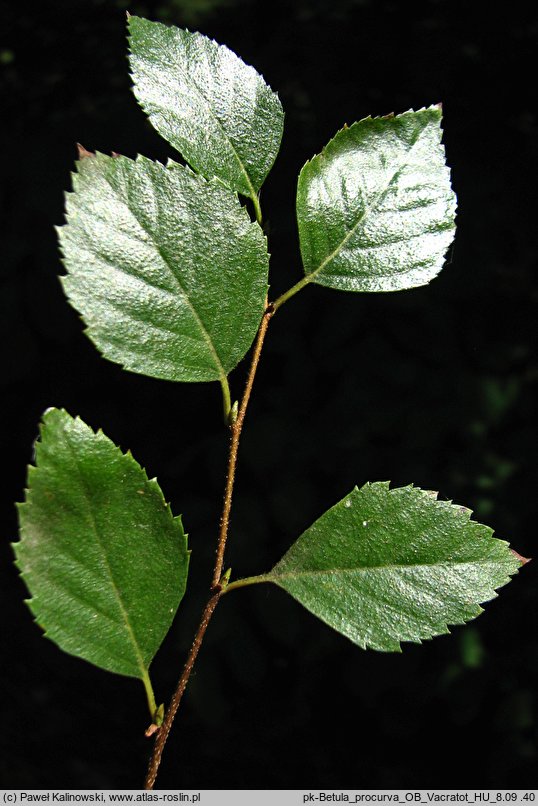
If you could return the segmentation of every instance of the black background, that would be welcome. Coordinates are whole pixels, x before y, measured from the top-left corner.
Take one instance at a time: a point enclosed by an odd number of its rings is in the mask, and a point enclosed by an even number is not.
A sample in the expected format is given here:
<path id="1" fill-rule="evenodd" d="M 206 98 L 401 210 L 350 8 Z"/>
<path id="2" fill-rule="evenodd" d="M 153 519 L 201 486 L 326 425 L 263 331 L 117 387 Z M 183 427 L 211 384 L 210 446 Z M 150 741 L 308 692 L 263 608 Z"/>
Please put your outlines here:
<path id="1" fill-rule="evenodd" d="M 273 298 L 301 277 L 294 217 L 295 184 L 299 168 L 343 125 L 359 118 L 443 102 L 446 151 L 459 201 L 457 237 L 447 267 L 430 286 L 415 291 L 361 296 L 310 286 L 283 308 L 272 324 L 245 429 L 227 561 L 236 576 L 265 572 L 309 524 L 358 483 L 390 479 L 397 485 L 411 482 L 469 506 L 525 556 L 536 554 L 536 211 L 537 125 L 534 93 L 538 19 L 527 4 L 347 0 L 258 3 L 250 0 L 130 2 L 130 12 L 200 30 L 234 49 L 278 90 L 287 115 L 283 147 L 261 195 L 271 241 Z M 16 538 L 15 500 L 21 500 L 39 417 L 47 406 L 61 406 L 103 430 L 158 478 L 176 513 L 182 512 L 193 551 L 189 592 L 152 670 L 158 698 L 168 699 L 194 631 L 210 577 L 226 454 L 219 385 L 177 385 L 129 374 L 99 357 L 64 298 L 57 277 L 61 270 L 53 226 L 60 222 L 77 140 L 87 148 L 164 159 L 172 153 L 146 121 L 128 88 L 124 2 L 56 2 L 4 5 L 0 47 L 3 92 L 1 297 L 3 516 L 2 525 L 2 726 L 1 785 L 12 787 L 139 787 L 149 750 L 143 689 L 140 682 L 113 676 L 64 654 L 43 638 L 22 601 L 25 591 L 14 570 L 9 542 Z M 536 787 L 536 685 L 538 665 L 535 569 L 531 563 L 474 624 L 395 656 L 361 651 L 308 614 L 283 592 L 263 585 L 225 597 L 213 620 L 165 756 L 159 786 L 173 788 Z M 231 378 L 238 397 L 246 370 L 242 364 Z"/>

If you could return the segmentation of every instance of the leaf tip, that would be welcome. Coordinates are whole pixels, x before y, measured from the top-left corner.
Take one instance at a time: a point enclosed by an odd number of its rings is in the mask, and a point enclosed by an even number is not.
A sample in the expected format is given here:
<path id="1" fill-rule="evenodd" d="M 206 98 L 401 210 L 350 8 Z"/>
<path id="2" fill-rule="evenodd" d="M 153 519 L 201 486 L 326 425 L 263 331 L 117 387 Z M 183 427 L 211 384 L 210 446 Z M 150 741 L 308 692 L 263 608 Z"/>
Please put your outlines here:
<path id="1" fill-rule="evenodd" d="M 76 144 L 78 159 L 81 160 L 89 158 L 93 158 L 96 156 L 95 153 L 88 150 L 83 146 L 79 143 Z"/>
<path id="2" fill-rule="evenodd" d="M 528 558 L 524 557 L 518 553 L 518 552 L 511 548 L 510 549 L 511 553 L 513 554 L 520 563 L 521 567 L 532 561 L 532 558 Z"/>

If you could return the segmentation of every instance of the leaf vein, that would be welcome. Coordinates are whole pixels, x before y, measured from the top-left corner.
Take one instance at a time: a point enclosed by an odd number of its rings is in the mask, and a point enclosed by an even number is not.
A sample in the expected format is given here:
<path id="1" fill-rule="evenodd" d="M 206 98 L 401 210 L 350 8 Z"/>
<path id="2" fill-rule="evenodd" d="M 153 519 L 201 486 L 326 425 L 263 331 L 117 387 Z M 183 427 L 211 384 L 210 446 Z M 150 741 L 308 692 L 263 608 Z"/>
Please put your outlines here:
<path id="1" fill-rule="evenodd" d="M 391 176 L 385 187 L 376 194 L 373 200 L 369 205 L 365 205 L 364 211 L 359 215 L 355 224 L 351 227 L 343 238 L 333 251 L 323 259 L 319 266 L 307 275 L 310 281 L 316 276 L 331 262 L 335 259 L 347 243 L 353 236 L 360 226 L 371 212 L 377 207 L 387 194 L 391 186 L 406 165 L 409 156 L 418 142 L 424 130 L 422 129 L 416 135 L 407 151 L 403 160 Z"/>
<path id="2" fill-rule="evenodd" d="M 427 563 L 391 564 L 376 566 L 363 566 L 348 568 L 314 569 L 310 570 L 301 570 L 297 572 L 275 572 L 276 568 L 273 571 L 266 575 L 268 578 L 283 579 L 287 578 L 292 579 L 304 576 L 328 576 L 338 574 L 356 574 L 380 571 L 395 570 L 406 570 L 418 568 L 452 568 L 460 566 L 474 566 L 478 565 L 498 567 L 500 560 L 460 560 L 449 562 Z"/>
<path id="3" fill-rule="evenodd" d="M 100 534 L 91 505 L 89 492 L 78 462 L 75 450 L 65 428 L 63 428 L 65 443 L 72 458 L 72 462 L 78 477 L 88 515 L 89 524 L 95 536 L 96 542 L 99 547 L 103 560 L 104 567 L 109 578 L 114 595 L 118 605 L 127 634 L 133 646 L 137 663 L 140 669 L 142 679 L 147 678 L 147 670 L 143 660 L 142 654 L 133 629 L 126 609 L 123 602 L 120 591 L 117 586 Z"/>
<path id="4" fill-rule="evenodd" d="M 250 191 L 251 197 L 257 194 L 245 166 L 232 140 L 226 131 L 222 123 L 214 112 L 210 100 L 204 94 L 202 90 L 197 84 L 193 76 L 185 74 L 181 64 L 176 60 L 174 62 L 178 72 L 183 75 L 186 84 L 195 90 L 197 94 L 201 99 L 207 110 L 210 116 L 214 121 L 224 138 L 231 148 L 232 154 L 238 165 L 246 181 Z"/>
<path id="5" fill-rule="evenodd" d="M 147 234 L 151 241 L 157 254 L 173 279 L 181 295 L 185 300 L 208 347 L 214 362 L 218 373 L 221 384 L 227 384 L 227 376 L 215 346 L 209 333 L 204 323 L 186 291 L 183 287 L 180 281 L 154 237 L 153 233 L 146 228 L 134 211 L 132 207 L 128 207 L 122 199 L 118 197 L 120 203 L 124 204 L 126 208 L 135 220 L 140 228 Z M 106 178 L 109 185 L 116 195 L 116 190 L 107 175 Z"/>

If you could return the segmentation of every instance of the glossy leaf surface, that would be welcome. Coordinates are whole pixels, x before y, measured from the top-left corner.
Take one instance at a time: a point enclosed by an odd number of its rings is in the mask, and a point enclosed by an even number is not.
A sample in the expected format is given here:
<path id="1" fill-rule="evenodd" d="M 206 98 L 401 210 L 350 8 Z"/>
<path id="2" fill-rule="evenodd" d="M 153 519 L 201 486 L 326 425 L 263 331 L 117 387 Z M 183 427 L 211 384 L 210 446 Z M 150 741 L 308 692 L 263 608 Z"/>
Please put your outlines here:
<path id="1" fill-rule="evenodd" d="M 145 472 L 129 453 L 124 455 L 102 432 L 96 433 L 79 419 L 73 419 L 63 410 L 52 409 L 44 414 L 40 440 L 36 444 L 36 467 L 30 467 L 26 500 L 19 508 L 22 540 L 14 546 L 19 568 L 32 597 L 28 603 L 37 621 L 47 636 L 66 651 L 110 671 L 144 680 L 150 663 L 168 630 L 185 589 L 188 569 L 187 543 L 180 518 L 174 518 L 156 481 L 148 479 Z"/>
<path id="2" fill-rule="evenodd" d="M 251 197 L 258 191 L 273 164 L 279 150 L 283 127 L 283 111 L 279 98 L 252 67 L 246 65 L 234 52 L 199 34 L 133 16 L 129 17 L 130 59 L 135 95 L 156 130 L 178 150 L 192 167 L 207 177 L 217 176 L 232 189 Z"/>
<path id="3" fill-rule="evenodd" d="M 446 252 L 454 236 L 456 199 L 450 184 L 450 176 L 441 142 L 441 109 L 436 107 L 382 118 L 367 118 L 339 131 L 323 150 L 303 167 L 299 177 L 297 196 L 297 213 L 301 250 L 305 274 L 311 281 L 337 289 L 367 292 L 383 292 L 409 288 L 426 284 L 438 274 L 443 265 Z"/>
<path id="4" fill-rule="evenodd" d="M 388 651 L 399 651 L 401 641 L 418 642 L 449 631 L 447 625 L 462 624 L 482 613 L 480 603 L 495 598 L 495 589 L 507 583 L 522 564 L 505 542 L 492 537 L 492 530 L 470 519 L 470 510 L 437 499 L 435 494 L 411 486 L 389 490 L 389 482 L 367 484 L 336 504 L 306 530 L 268 575 L 251 581 L 272 581 L 287 591 L 315 615 L 362 647 Z"/>
<path id="5" fill-rule="evenodd" d="M 135 160 L 98 154 L 79 160 L 73 179 L 73 193 L 67 194 L 67 224 L 59 230 L 67 275 L 62 281 L 70 302 L 82 315 L 90 338 L 107 358 L 134 372 L 175 381 L 222 381 L 248 350 L 256 333 L 263 311 L 267 291 L 268 259 L 266 240 L 259 226 L 252 222 L 236 196 L 217 180 L 208 181 L 184 167 L 171 162 L 165 167 L 140 156 Z"/>

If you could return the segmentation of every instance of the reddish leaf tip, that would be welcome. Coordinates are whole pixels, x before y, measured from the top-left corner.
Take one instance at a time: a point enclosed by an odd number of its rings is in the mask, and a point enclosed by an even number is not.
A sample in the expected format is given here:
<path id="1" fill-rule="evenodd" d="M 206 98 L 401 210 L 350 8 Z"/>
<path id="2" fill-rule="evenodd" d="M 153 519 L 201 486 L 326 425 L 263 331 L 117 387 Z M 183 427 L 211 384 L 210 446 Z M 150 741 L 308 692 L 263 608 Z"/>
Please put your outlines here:
<path id="1" fill-rule="evenodd" d="M 528 563 L 533 559 L 531 558 L 526 558 L 521 555 L 513 549 L 509 549 L 515 557 L 519 560 L 522 566 Z"/>
<path id="2" fill-rule="evenodd" d="M 87 150 L 86 148 L 79 143 L 77 143 L 78 158 L 81 160 L 87 158 L 94 157 L 95 153 Z"/>

